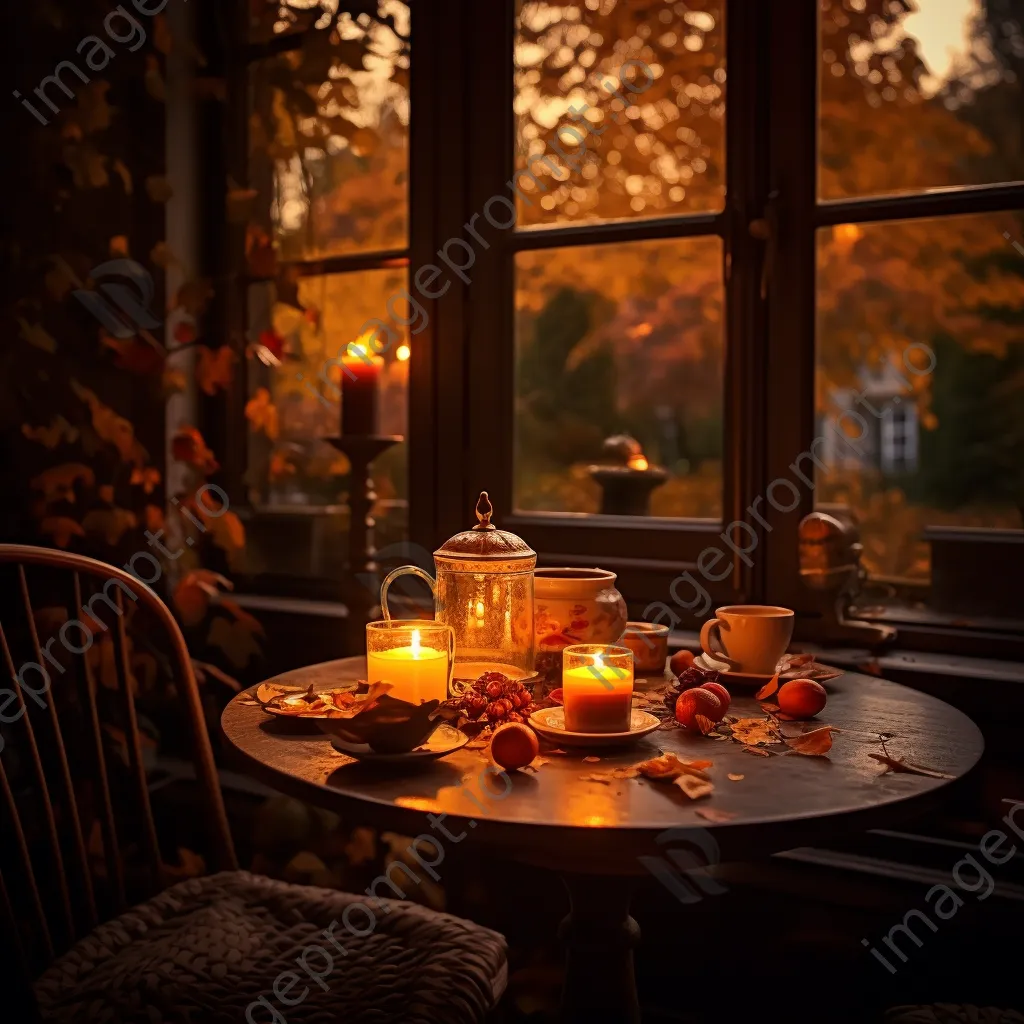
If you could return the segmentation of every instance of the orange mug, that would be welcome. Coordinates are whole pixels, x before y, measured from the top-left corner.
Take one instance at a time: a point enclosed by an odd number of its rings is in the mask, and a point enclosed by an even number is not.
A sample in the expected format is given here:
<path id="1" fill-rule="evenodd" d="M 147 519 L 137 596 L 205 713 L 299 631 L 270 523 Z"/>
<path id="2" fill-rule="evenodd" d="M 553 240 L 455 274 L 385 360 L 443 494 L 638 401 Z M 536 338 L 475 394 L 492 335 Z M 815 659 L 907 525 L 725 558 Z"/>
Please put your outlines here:
<path id="1" fill-rule="evenodd" d="M 794 626 L 795 614 L 792 610 L 778 606 L 758 605 L 732 605 L 716 609 L 715 617 L 705 622 L 701 630 L 700 641 L 703 652 L 711 659 L 728 665 L 729 671 L 746 674 L 771 676 L 775 672 L 777 663 L 789 646 Z"/>

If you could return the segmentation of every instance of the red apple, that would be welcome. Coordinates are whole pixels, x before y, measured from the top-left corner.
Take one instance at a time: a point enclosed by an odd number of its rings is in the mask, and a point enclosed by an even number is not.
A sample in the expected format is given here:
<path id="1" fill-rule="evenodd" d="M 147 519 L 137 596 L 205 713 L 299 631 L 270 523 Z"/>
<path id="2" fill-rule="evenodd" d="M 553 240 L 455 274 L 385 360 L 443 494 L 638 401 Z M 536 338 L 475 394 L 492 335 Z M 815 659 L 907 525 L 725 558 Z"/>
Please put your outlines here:
<path id="1" fill-rule="evenodd" d="M 697 687 L 683 691 L 678 697 L 675 707 L 675 716 L 677 721 L 687 728 L 696 728 L 696 716 L 703 716 L 713 722 L 721 721 L 725 713 L 722 702 L 716 694 L 702 687 Z"/>
<path id="2" fill-rule="evenodd" d="M 826 705 L 827 695 L 825 690 L 817 681 L 809 679 L 788 680 L 779 690 L 776 698 L 780 709 L 783 713 L 796 719 L 810 718 L 818 714 Z"/>
<path id="3" fill-rule="evenodd" d="M 691 666 L 694 660 L 695 656 L 691 651 L 683 649 L 677 652 L 670 659 L 669 666 L 670 670 L 674 676 L 679 677 L 683 671 Z"/>
<path id="4" fill-rule="evenodd" d="M 724 685 L 718 682 L 707 682 L 700 685 L 702 689 L 706 689 L 718 696 L 722 703 L 723 715 L 728 712 L 731 702 L 731 695 Z"/>

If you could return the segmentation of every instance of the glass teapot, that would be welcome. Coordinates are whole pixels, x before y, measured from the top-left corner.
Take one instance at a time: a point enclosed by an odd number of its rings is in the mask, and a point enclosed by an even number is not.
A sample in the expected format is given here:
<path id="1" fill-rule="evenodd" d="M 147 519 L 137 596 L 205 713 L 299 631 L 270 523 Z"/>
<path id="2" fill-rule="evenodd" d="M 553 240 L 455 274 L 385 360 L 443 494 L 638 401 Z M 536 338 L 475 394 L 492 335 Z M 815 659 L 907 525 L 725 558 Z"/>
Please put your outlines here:
<path id="1" fill-rule="evenodd" d="M 487 671 L 497 671 L 518 680 L 534 673 L 534 571 L 537 555 L 519 536 L 496 528 L 490 521 L 493 511 L 487 492 L 481 492 L 476 508 L 477 526 L 452 537 L 434 553 L 436 580 L 417 566 L 399 566 L 386 577 L 381 588 L 381 604 L 385 620 L 391 620 L 386 593 L 396 578 L 408 574 L 419 576 L 430 585 L 435 601 L 435 620 L 447 624 L 454 630 L 456 650 L 453 677 L 460 680 L 474 680 Z"/>

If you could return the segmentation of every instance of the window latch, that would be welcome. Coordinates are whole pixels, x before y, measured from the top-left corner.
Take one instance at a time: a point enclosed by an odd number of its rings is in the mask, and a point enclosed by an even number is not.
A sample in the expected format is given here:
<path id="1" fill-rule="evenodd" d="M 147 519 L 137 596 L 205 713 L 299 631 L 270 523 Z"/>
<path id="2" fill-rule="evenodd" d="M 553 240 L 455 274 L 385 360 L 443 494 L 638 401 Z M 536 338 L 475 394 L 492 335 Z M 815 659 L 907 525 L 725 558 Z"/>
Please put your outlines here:
<path id="1" fill-rule="evenodd" d="M 761 301 L 766 300 L 769 286 L 774 268 L 778 231 L 778 216 L 777 201 L 780 194 L 776 189 L 769 194 L 763 216 L 749 222 L 748 231 L 752 238 L 766 243 L 762 264 L 760 288 Z"/>

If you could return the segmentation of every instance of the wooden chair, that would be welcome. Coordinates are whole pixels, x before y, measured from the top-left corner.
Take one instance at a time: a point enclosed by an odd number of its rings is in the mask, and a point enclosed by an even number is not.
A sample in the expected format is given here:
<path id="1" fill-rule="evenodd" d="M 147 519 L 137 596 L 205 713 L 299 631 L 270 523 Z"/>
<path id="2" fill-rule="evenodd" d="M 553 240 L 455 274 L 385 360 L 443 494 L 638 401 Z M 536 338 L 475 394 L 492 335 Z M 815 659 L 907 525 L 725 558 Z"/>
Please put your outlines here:
<path id="1" fill-rule="evenodd" d="M 0 649 L 11 684 L 0 692 L 0 817 L 0 950 L 16 970 L 4 1002 L 19 1021 L 243 1021 L 477 1021 L 485 1019 L 502 993 L 506 969 L 504 939 L 486 928 L 411 904 L 280 882 L 239 871 L 189 650 L 173 616 L 155 592 L 128 572 L 84 556 L 24 546 L 0 545 L 0 598 L 8 598 L 0 628 Z M 161 628 L 189 733 L 209 845 L 217 873 L 173 884 L 173 870 L 164 857 L 149 787 L 130 668 L 126 619 L 133 608 Z M 47 570 L 48 608 L 62 604 L 68 614 L 56 637 L 40 636 L 25 566 Z M 113 645 L 116 690 L 101 685 L 87 651 L 98 641 Z M 120 721 L 112 733 L 123 738 L 123 758 L 112 764 L 106 715 L 113 701 Z"/>

